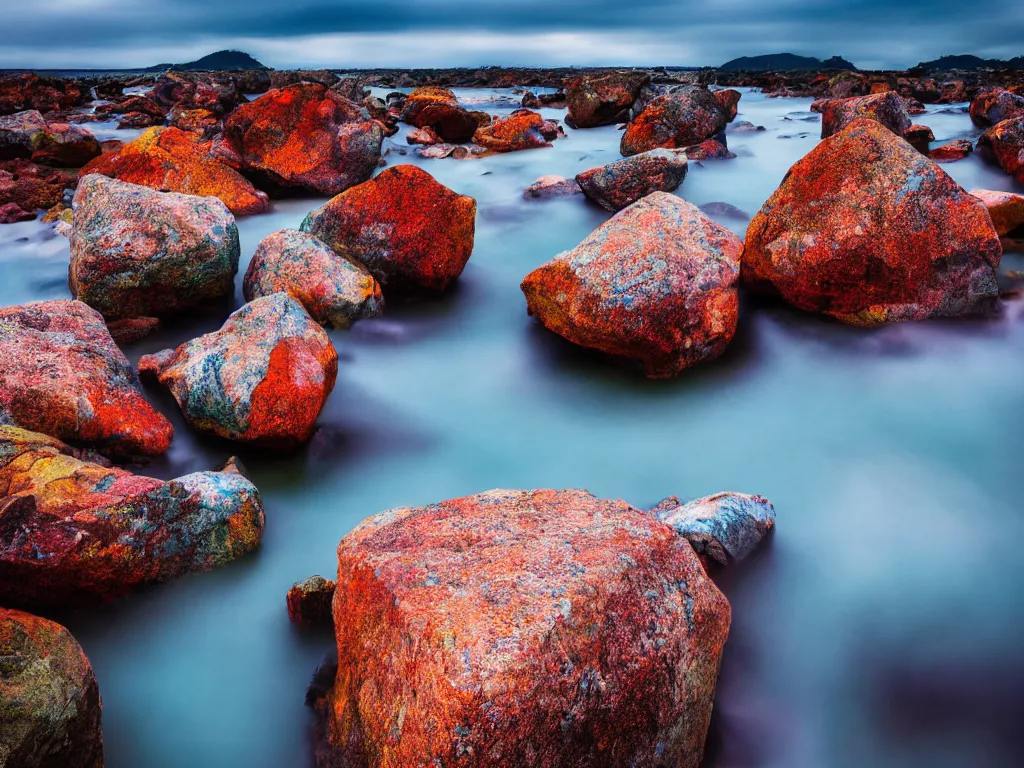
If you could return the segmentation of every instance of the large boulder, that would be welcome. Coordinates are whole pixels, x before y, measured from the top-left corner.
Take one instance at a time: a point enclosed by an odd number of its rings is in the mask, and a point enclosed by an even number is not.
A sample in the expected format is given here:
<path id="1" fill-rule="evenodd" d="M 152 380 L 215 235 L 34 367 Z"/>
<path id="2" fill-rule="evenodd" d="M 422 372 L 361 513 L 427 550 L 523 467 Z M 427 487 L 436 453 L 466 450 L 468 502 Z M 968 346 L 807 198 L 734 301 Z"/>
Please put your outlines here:
<path id="1" fill-rule="evenodd" d="M 335 383 L 337 372 L 337 352 L 324 330 L 311 319 L 300 303 L 284 292 L 257 298 L 230 315 L 219 330 L 157 354 L 144 356 L 139 363 L 140 373 L 154 376 L 171 391 L 192 428 L 230 440 L 276 450 L 291 450 L 306 442 L 315 432 L 317 419 Z"/>
<path id="2" fill-rule="evenodd" d="M 54 438 L 13 427 L 0 426 L 0 604 L 28 607 L 46 605 L 72 605 L 84 598 L 110 598 L 120 596 L 143 584 L 171 579 L 193 572 L 211 570 L 255 549 L 263 531 L 264 514 L 258 490 L 246 479 L 236 472 L 198 472 L 166 482 L 83 460 L 72 448 Z"/>
<path id="3" fill-rule="evenodd" d="M 338 253 L 345 253 L 365 266 L 386 291 L 442 291 L 460 275 L 472 253 L 475 227 L 476 201 L 472 198 L 460 195 L 439 183 L 426 171 L 411 165 L 400 165 L 385 170 L 372 180 L 344 192 L 309 214 L 302 223 L 301 230 L 314 235 Z"/>
<path id="4" fill-rule="evenodd" d="M 93 448 L 113 457 L 155 456 L 167 451 L 174 431 L 170 423 L 144 399 L 133 367 L 116 345 L 99 313 L 79 301 L 57 300 L 0 308 L 0 424 L 11 424 Z"/>
<path id="5" fill-rule="evenodd" d="M 384 135 L 381 126 L 357 105 L 320 84 L 302 83 L 270 91 L 252 102 L 241 105 L 224 121 L 224 137 L 242 162 L 245 172 L 261 180 L 273 190 L 300 189 L 324 195 L 335 195 L 370 178 L 379 163 Z"/>
<path id="6" fill-rule="evenodd" d="M 0 116 L 0 161 L 19 158 L 28 159 L 40 164 L 62 167 L 80 167 L 101 154 L 100 143 L 90 132 L 79 126 L 65 123 L 49 122 L 37 111 L 31 110 L 4 117 Z"/>
<path id="7" fill-rule="evenodd" d="M 0 608 L 0 765 L 4 768 L 104 768 L 101 718 L 102 708 L 98 685 L 90 663 L 80 645 L 64 627 L 54 622 L 18 611 Z"/>
<path id="8" fill-rule="evenodd" d="M 238 232 L 233 215 L 218 198 L 158 192 L 149 188 L 93 174 L 81 179 L 74 198 L 69 283 L 73 295 L 101 312 L 108 319 L 160 315 L 189 309 L 232 294 L 240 256 Z"/>
<path id="9" fill-rule="evenodd" d="M 616 212 L 655 191 L 671 192 L 680 186 L 686 175 L 688 166 L 686 152 L 678 150 L 656 149 L 618 160 L 607 165 L 583 171 L 574 178 L 586 196 L 607 210 Z"/>
<path id="10" fill-rule="evenodd" d="M 419 128 L 431 128 L 444 142 L 463 143 L 470 141 L 479 126 L 478 118 L 458 104 L 455 94 L 446 88 L 438 86 L 426 86 L 414 90 L 406 99 L 402 108 L 401 121 Z"/>
<path id="11" fill-rule="evenodd" d="M 774 292 L 799 309 L 820 312 L 847 323 L 859 325 L 980 313 L 993 308 L 998 296 L 995 273 L 1003 251 L 984 204 L 969 195 L 939 167 L 875 120 L 857 120 L 837 135 L 823 141 L 794 166 L 748 227 L 743 258 L 743 279 L 749 285 Z"/>
<path id="12" fill-rule="evenodd" d="M 671 526 L 692 545 L 697 553 L 722 565 L 728 565 L 746 558 L 775 526 L 775 509 L 770 501 L 761 496 L 725 492 L 683 503 L 676 496 L 665 499 L 650 511 L 660 520 Z"/>
<path id="13" fill-rule="evenodd" d="M 883 93 L 844 99 L 831 99 L 822 106 L 822 121 L 821 138 L 827 138 L 841 131 L 853 122 L 860 119 L 872 119 L 900 137 L 912 127 L 912 121 L 906 109 L 904 100 L 897 93 L 891 91 Z"/>
<path id="14" fill-rule="evenodd" d="M 159 190 L 194 195 L 215 197 L 221 200 L 234 215 L 260 214 L 270 209 L 270 203 L 266 193 L 257 190 L 250 182 L 234 169 L 208 156 L 208 146 L 200 142 L 198 136 L 173 127 L 148 129 L 137 139 L 92 161 L 81 170 L 81 176 L 95 173 Z"/>
<path id="15" fill-rule="evenodd" d="M 362 265 L 335 252 L 313 235 L 295 230 L 280 230 L 267 236 L 258 246 L 245 275 L 243 285 L 245 299 L 249 301 L 283 291 L 295 298 L 319 324 L 334 328 L 347 328 L 360 319 L 379 315 L 383 308 L 383 298 L 379 284 Z"/>
<path id="16" fill-rule="evenodd" d="M 1005 120 L 1024 116 L 1024 96 L 1016 94 L 1004 89 L 995 89 L 980 94 L 970 103 L 969 112 L 972 122 L 979 127 L 989 127 Z"/>
<path id="17" fill-rule="evenodd" d="M 479 128 L 474 135 L 473 140 L 476 144 L 495 152 L 506 152 L 550 146 L 550 142 L 558 138 L 559 128 L 555 122 L 546 120 L 538 113 L 523 109 L 515 111 L 508 117 L 497 120 L 493 123 Z"/>
<path id="18" fill-rule="evenodd" d="M 696 86 L 683 86 L 670 93 L 653 99 L 627 126 L 620 142 L 621 155 L 630 156 L 658 148 L 682 148 L 701 143 L 724 130 L 728 122 L 728 116 L 717 98 L 706 89 Z"/>
<path id="19" fill-rule="evenodd" d="M 1024 227 L 1024 195 L 1008 192 L 977 189 L 969 191 L 971 195 L 981 200 L 985 205 L 992 219 L 996 232 L 1000 235 L 1006 235 L 1019 228 Z"/>
<path id="20" fill-rule="evenodd" d="M 978 146 L 993 156 L 1003 170 L 1008 174 L 1014 176 L 1017 181 L 1024 184 L 1024 116 L 1002 121 L 989 129 L 978 139 Z"/>
<path id="21" fill-rule="evenodd" d="M 450 766 L 572 766 L 576 768 L 611 766 L 697 768 L 701 761 L 721 658 L 730 623 L 730 604 L 706 575 L 691 546 L 668 526 L 621 501 L 601 500 L 582 490 L 494 491 L 419 508 L 393 509 L 366 520 L 341 541 L 333 613 L 339 660 L 333 687 L 314 703 L 326 723 L 316 759 L 320 768 L 355 765 L 379 768 L 429 763 Z"/>
<path id="22" fill-rule="evenodd" d="M 566 121 L 572 128 L 589 128 L 620 123 L 629 119 L 631 110 L 640 97 L 642 92 L 650 83 L 650 76 L 644 73 L 630 72 L 620 72 L 594 76 L 586 75 L 569 79 L 565 83 L 568 113 Z"/>
<path id="23" fill-rule="evenodd" d="M 545 327 L 578 345 L 639 362 L 649 378 L 672 377 L 688 366 L 720 356 L 735 334 L 738 311 L 737 285 L 743 242 L 691 204 L 665 192 L 654 192 L 612 217 L 577 246 L 528 274 L 521 284 L 529 310 Z"/>

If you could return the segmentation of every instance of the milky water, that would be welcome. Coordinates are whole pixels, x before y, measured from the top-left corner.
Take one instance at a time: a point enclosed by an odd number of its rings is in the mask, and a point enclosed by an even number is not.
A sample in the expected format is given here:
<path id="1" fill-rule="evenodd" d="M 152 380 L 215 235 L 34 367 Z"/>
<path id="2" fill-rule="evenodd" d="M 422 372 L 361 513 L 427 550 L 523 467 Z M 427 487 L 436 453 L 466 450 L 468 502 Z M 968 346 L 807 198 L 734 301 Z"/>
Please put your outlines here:
<path id="1" fill-rule="evenodd" d="M 745 301 L 736 340 L 723 358 L 669 381 L 649 382 L 551 336 L 528 318 L 518 283 L 528 271 L 578 242 L 608 216 L 580 198 L 523 202 L 521 190 L 541 174 L 569 175 L 619 157 L 617 129 L 575 131 L 549 148 L 476 160 L 426 160 L 397 154 L 406 130 L 390 141 L 389 163 L 416 162 L 454 189 L 478 199 L 476 248 L 457 288 L 441 299 L 389 308 L 384 317 L 332 335 L 342 358 L 338 381 L 309 449 L 290 459 L 243 455 L 250 476 L 263 494 L 268 522 L 259 552 L 220 570 L 161 585 L 101 609 L 59 615 L 89 653 L 102 689 L 108 768 L 304 768 L 311 763 L 304 686 L 331 642 L 330 633 L 297 631 L 287 620 L 283 596 L 292 583 L 314 573 L 333 573 L 337 541 L 365 516 L 399 505 L 418 505 L 495 488 L 578 487 L 647 507 L 670 493 L 690 498 L 726 489 L 765 494 L 778 509 L 778 531 L 753 558 L 721 578 L 734 610 L 705 764 L 719 768 L 742 766 L 1019 766 L 1024 742 L 1018 722 L 1024 699 L 1024 567 L 1018 551 L 1024 532 L 1019 471 L 1024 421 L 1024 322 L 1012 303 L 999 319 L 894 326 L 874 331 L 851 329 L 782 307 Z M 766 127 L 766 132 L 730 136 L 737 159 L 694 164 L 678 194 L 699 205 L 725 201 L 752 215 L 795 161 L 815 145 L 820 127 L 806 99 L 771 100 L 747 91 L 738 117 Z M 32 221 L 0 228 L 0 305 L 66 296 L 67 243 Z M 229 452 L 190 433 L 167 394 L 151 389 L 150 396 L 177 428 L 170 453 L 145 471 L 166 478 L 219 465 Z M 319 199 L 278 201 L 272 214 L 240 220 L 243 271 L 260 238 L 277 228 L 297 226 Z M 186 319 L 126 350 L 132 359 L 216 328 L 229 309 Z M 974 157 L 944 167 L 966 188 L 1013 189 L 1013 180 Z M 965 113 L 921 115 L 940 140 L 976 135 Z M 507 96 L 508 92 L 462 91 L 462 97 Z M 720 219 L 742 235 L 747 218 Z"/>

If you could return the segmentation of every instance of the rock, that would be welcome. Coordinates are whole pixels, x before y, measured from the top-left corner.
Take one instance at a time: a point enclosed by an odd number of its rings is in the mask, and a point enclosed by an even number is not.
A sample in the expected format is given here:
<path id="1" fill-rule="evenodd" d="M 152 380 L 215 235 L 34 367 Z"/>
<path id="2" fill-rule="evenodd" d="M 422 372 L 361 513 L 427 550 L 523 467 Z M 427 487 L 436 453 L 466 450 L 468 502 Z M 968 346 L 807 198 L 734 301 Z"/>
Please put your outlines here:
<path id="1" fill-rule="evenodd" d="M 407 136 L 407 143 L 410 145 L 431 145 L 443 143 L 443 141 L 432 128 L 427 127 L 412 130 Z"/>
<path id="2" fill-rule="evenodd" d="M 54 622 L 22 612 L 0 608 L 0 731 L 0 765 L 11 768 L 103 768 L 102 707 L 98 686 L 90 663 L 80 645 L 64 627 Z"/>
<path id="3" fill-rule="evenodd" d="M 160 328 L 160 322 L 158 318 L 150 317 L 143 317 L 139 318 L 132 318 L 108 322 L 107 327 L 113 340 L 118 344 L 133 344 L 148 336 Z"/>
<path id="4" fill-rule="evenodd" d="M 825 103 L 822 108 L 822 122 L 821 139 L 827 138 L 839 132 L 858 119 L 870 119 L 878 122 L 900 137 L 911 127 L 912 123 L 902 98 L 895 92 L 884 93 L 844 99 L 834 99 Z"/>
<path id="5" fill-rule="evenodd" d="M 55 300 L 0 308 L 0 424 L 11 424 L 99 450 L 106 455 L 122 458 L 160 455 L 168 449 L 173 433 L 172 425 L 145 400 L 133 368 L 115 344 L 99 313 L 79 301 Z"/>
<path id="6" fill-rule="evenodd" d="M 1004 120 L 1020 117 L 1024 117 L 1024 96 L 1016 94 L 1004 89 L 996 89 L 979 94 L 970 104 L 969 112 L 972 122 L 979 127 L 990 127 Z"/>
<path id="7" fill-rule="evenodd" d="M 78 126 L 65 123 L 47 122 L 39 112 L 32 110 L 0 118 L 0 160 L 27 159 L 39 164 L 63 167 L 77 167 L 83 165 L 101 153 L 99 142 L 90 132 Z"/>
<path id="8" fill-rule="evenodd" d="M 743 279 L 749 286 L 770 290 L 800 309 L 820 312 L 847 323 L 859 325 L 981 313 L 990 310 L 998 299 L 995 272 L 1001 257 L 1001 246 L 983 204 L 969 195 L 940 168 L 874 120 L 859 120 L 813 149 L 790 169 L 781 185 L 749 224 L 743 257 Z"/>
<path id="9" fill-rule="evenodd" d="M 728 122 L 732 122 L 737 115 L 738 104 L 742 94 L 738 91 L 731 89 L 726 90 L 721 90 L 713 92 L 714 96 L 718 101 L 726 115 Z"/>
<path id="10" fill-rule="evenodd" d="M 974 189 L 969 193 L 983 202 L 990 215 L 997 233 L 1001 236 L 1009 234 L 1024 225 L 1024 195 L 1016 194 L 1009 192 Z"/>
<path id="11" fill-rule="evenodd" d="M 457 99 L 453 92 L 445 88 L 437 86 L 426 86 L 414 90 L 406 99 L 401 114 L 401 121 L 419 128 L 430 128 L 446 143 L 464 143 L 471 140 L 479 125 L 477 118 L 457 103 Z"/>
<path id="12" fill-rule="evenodd" d="M 548 175 L 539 178 L 526 189 L 523 195 L 524 199 L 543 199 L 555 197 L 571 196 L 582 193 L 582 189 L 575 179 L 569 179 L 560 176 Z"/>
<path id="13" fill-rule="evenodd" d="M 566 80 L 566 102 L 568 110 L 566 121 L 571 127 L 580 129 L 620 123 L 629 119 L 631 109 L 640 97 L 641 93 L 650 83 L 650 74 L 635 72 L 620 72 L 594 76 L 586 75 Z"/>
<path id="14" fill-rule="evenodd" d="M 232 294 L 239 260 L 239 239 L 234 217 L 217 198 L 157 192 L 149 188 L 93 174 L 82 178 L 74 199 L 69 282 L 73 296 L 99 310 L 108 319 L 163 315 L 199 306 Z"/>
<path id="15" fill-rule="evenodd" d="M 154 376 L 171 391 L 192 428 L 226 439 L 275 450 L 292 450 L 307 442 L 316 430 L 316 421 L 336 381 L 337 354 L 326 332 L 309 317 L 299 302 L 284 293 L 278 293 L 255 299 L 230 315 L 219 330 L 157 354 L 144 356 L 139 363 L 140 373 Z"/>
<path id="16" fill-rule="evenodd" d="M 216 567 L 252 551 L 259 541 L 265 521 L 259 493 L 249 481 L 237 474 L 199 472 L 166 482 L 83 460 L 72 449 L 54 438 L 9 426 L 0 426 L 0 603 L 25 607 L 74 605 L 83 599 L 120 597 L 138 586 Z"/>
<path id="17" fill-rule="evenodd" d="M 434 180 L 430 174 L 412 165 L 400 165 L 385 170 L 372 180 L 342 193 L 308 215 L 301 225 L 302 231 L 312 233 L 337 253 L 344 253 L 365 266 L 386 291 L 442 291 L 461 274 L 472 252 L 475 226 L 476 201 L 458 194 Z"/>
<path id="18" fill-rule="evenodd" d="M 28 110 L 43 112 L 68 110 L 84 102 L 84 93 L 71 81 L 55 78 L 45 78 L 30 74 L 0 78 L 0 115 L 6 115 Z"/>
<path id="19" fill-rule="evenodd" d="M 697 145 L 686 147 L 683 151 L 686 157 L 690 160 L 698 161 L 716 159 L 732 159 L 736 157 L 735 153 L 730 152 L 727 146 L 725 134 L 722 133 Z"/>
<path id="20" fill-rule="evenodd" d="M 922 154 L 929 155 L 930 142 L 935 140 L 934 135 L 930 127 L 922 125 L 914 124 L 902 134 L 903 138 Z"/>
<path id="21" fill-rule="evenodd" d="M 958 139 L 949 142 L 935 149 L 931 150 L 928 154 L 929 158 L 936 162 L 950 162 L 963 159 L 969 156 L 973 152 L 974 148 L 972 142 L 968 139 Z"/>
<path id="22" fill-rule="evenodd" d="M 245 172 L 260 179 L 272 189 L 302 189 L 324 195 L 335 195 L 370 178 L 377 166 L 384 136 L 380 124 L 372 119 L 358 106 L 320 84 L 302 83 L 271 91 L 256 99 L 240 106 L 224 122 L 224 137 L 242 162 Z"/>
<path id="23" fill-rule="evenodd" d="M 729 133 L 743 133 L 762 132 L 766 130 L 764 126 L 757 126 L 747 121 L 740 121 L 732 123 L 727 129 Z"/>
<path id="24" fill-rule="evenodd" d="M 545 327 L 574 343 L 617 357 L 640 361 L 648 378 L 667 378 L 698 362 L 713 359 L 722 353 L 735 334 L 738 310 L 737 286 L 742 241 L 726 229 L 706 217 L 695 206 L 667 193 L 656 191 L 612 217 L 577 246 L 530 273 L 521 284 L 529 310 Z"/>
<path id="25" fill-rule="evenodd" d="M 9 224 L 33 220 L 36 218 L 36 213 L 25 211 L 15 203 L 12 202 L 0 205 L 0 224 Z"/>
<path id="26" fill-rule="evenodd" d="M 607 210 L 614 212 L 621 210 L 654 191 L 671 192 L 680 186 L 687 173 L 687 159 L 684 152 L 664 149 L 656 149 L 619 160 L 604 166 L 587 170 L 577 175 L 576 180 L 586 196 Z"/>
<path id="27" fill-rule="evenodd" d="M 60 203 L 63 198 L 67 179 L 59 172 L 43 168 L 23 159 L 0 163 L 0 205 L 13 204 L 27 212 L 33 212 L 39 210 L 47 210 Z"/>
<path id="28" fill-rule="evenodd" d="M 978 146 L 993 156 L 1003 170 L 1014 177 L 1019 182 L 1024 184 L 1024 116 L 1016 118 L 1004 120 L 986 131 L 978 140 Z"/>
<path id="29" fill-rule="evenodd" d="M 699 555 L 706 556 L 722 565 L 727 565 L 745 558 L 755 549 L 765 535 L 775 528 L 775 511 L 771 502 L 761 496 L 732 493 L 720 493 L 683 504 L 675 497 L 665 500 L 652 510 L 656 517 L 673 528 L 691 544 Z"/>
<path id="30" fill-rule="evenodd" d="M 375 768 L 418 765 L 427 757 L 449 766 L 616 766 L 697 768 L 701 761 L 720 661 L 730 622 L 730 605 L 705 573 L 690 545 L 664 524 L 621 501 L 605 501 L 579 490 L 495 491 L 415 509 L 394 509 L 366 520 L 340 542 L 337 587 L 333 606 L 339 660 L 334 685 L 314 702 L 327 727 L 317 751 L 318 766 L 360 765 Z"/>
<path id="31" fill-rule="evenodd" d="M 657 148 L 682 148 L 700 143 L 723 131 L 728 121 L 727 116 L 716 97 L 705 89 L 697 86 L 685 86 L 668 94 L 653 99 L 641 113 L 627 126 L 620 143 L 621 155 L 629 156 Z"/>
<path id="32" fill-rule="evenodd" d="M 336 586 L 335 582 L 318 575 L 315 575 L 293 585 L 287 593 L 287 606 L 289 618 L 292 622 L 301 626 L 332 626 L 332 604 Z"/>
<path id="33" fill-rule="evenodd" d="M 297 230 L 280 230 L 267 236 L 258 246 L 242 282 L 246 301 L 280 292 L 288 293 L 297 300 L 319 324 L 334 328 L 349 328 L 356 320 L 379 315 L 383 308 L 383 299 L 379 285 L 364 267 L 336 253 L 314 236 Z"/>
<path id="34" fill-rule="evenodd" d="M 197 133 L 207 137 L 222 132 L 222 122 L 215 112 L 205 109 L 187 109 L 180 106 L 174 106 L 170 113 L 169 122 L 170 126 L 184 131 Z"/>
<path id="35" fill-rule="evenodd" d="M 218 198 L 236 215 L 262 214 L 270 209 L 270 203 L 266 193 L 259 191 L 237 171 L 215 159 L 208 157 L 206 148 L 197 136 L 173 127 L 148 129 L 137 139 L 123 146 L 119 151 L 107 153 L 86 165 L 81 172 L 82 177 L 95 173 L 158 190 Z"/>
<path id="36" fill-rule="evenodd" d="M 147 96 L 137 94 L 129 96 L 118 102 L 98 105 L 95 110 L 96 114 L 106 116 L 119 114 L 126 116 L 135 116 L 133 122 L 137 123 L 137 127 L 147 127 L 163 124 L 167 117 L 168 109 Z"/>
<path id="37" fill-rule="evenodd" d="M 522 107 L 528 109 L 538 109 L 542 108 L 561 109 L 567 109 L 567 100 L 566 93 L 562 91 L 537 95 L 531 91 L 527 91 L 524 95 L 521 102 Z"/>
<path id="38" fill-rule="evenodd" d="M 550 146 L 550 142 L 558 137 L 559 128 L 556 123 L 546 120 L 537 113 L 526 109 L 513 112 L 509 117 L 497 120 L 492 124 L 480 128 L 474 133 L 473 141 L 486 149 L 497 152 L 506 152 Z"/>

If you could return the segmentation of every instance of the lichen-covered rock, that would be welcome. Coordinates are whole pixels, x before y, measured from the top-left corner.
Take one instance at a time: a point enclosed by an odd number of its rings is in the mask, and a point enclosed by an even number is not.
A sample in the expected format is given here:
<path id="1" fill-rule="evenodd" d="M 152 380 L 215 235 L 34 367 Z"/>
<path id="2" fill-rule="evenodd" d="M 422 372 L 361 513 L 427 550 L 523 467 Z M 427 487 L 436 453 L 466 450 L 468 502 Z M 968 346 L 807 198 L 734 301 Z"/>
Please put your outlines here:
<path id="1" fill-rule="evenodd" d="M 968 139 L 956 139 L 929 151 L 928 155 L 930 159 L 936 162 L 951 162 L 964 159 L 973 153 L 974 149 L 973 143 Z"/>
<path id="2" fill-rule="evenodd" d="M 0 426 L 0 603 L 13 606 L 71 605 L 84 598 L 110 598 L 122 595 L 139 586 L 221 566 L 255 549 L 263 532 L 264 515 L 259 493 L 247 479 L 232 473 L 198 472 L 166 482 L 83 460 L 73 449 L 56 439 L 14 427 Z"/>
<path id="3" fill-rule="evenodd" d="M 1001 121 L 981 135 L 977 145 L 992 154 L 1001 168 L 1019 182 L 1024 184 L 1024 116 Z"/>
<path id="4" fill-rule="evenodd" d="M 267 236 L 258 246 L 242 282 L 246 301 L 280 292 L 286 292 L 301 303 L 314 320 L 327 327 L 347 328 L 360 319 L 379 315 L 384 307 L 380 286 L 364 267 L 336 253 L 313 235 L 295 230 L 280 230 Z"/>
<path id="5" fill-rule="evenodd" d="M 996 232 L 1000 235 L 1006 235 L 1015 230 L 1024 226 L 1024 195 L 1007 192 L 976 189 L 969 191 L 971 195 L 983 201 L 992 219 Z"/>
<path id="6" fill-rule="evenodd" d="M 99 141 L 88 131 L 78 126 L 65 123 L 49 122 L 37 111 L 31 110 L 0 118 L 0 160 L 27 159 L 39 164 L 63 167 L 79 167 L 101 154 Z"/>
<path id="7" fill-rule="evenodd" d="M 748 556 L 775 526 L 775 509 L 770 501 L 761 496 L 725 492 L 683 503 L 673 496 L 665 500 L 651 510 L 659 520 L 669 525 L 690 542 L 698 554 L 708 557 L 722 565 L 729 565 Z"/>
<path id="8" fill-rule="evenodd" d="M 224 121 L 224 137 L 241 160 L 245 172 L 258 178 L 273 189 L 303 189 L 323 195 L 335 195 L 370 178 L 380 161 L 383 132 L 379 123 L 371 119 L 363 109 L 321 84 L 301 83 L 270 91 L 252 102 L 241 105 Z"/>
<path id="9" fill-rule="evenodd" d="M 630 72 L 620 72 L 596 76 L 585 75 L 567 80 L 565 96 L 568 110 L 566 121 L 573 128 L 589 128 L 620 123 L 629 119 L 631 109 L 640 97 L 641 93 L 650 83 L 650 76 L 644 73 Z"/>
<path id="10" fill-rule="evenodd" d="M 233 215 L 218 198 L 158 192 L 146 187 L 92 174 L 81 179 L 74 198 L 69 283 L 73 295 L 101 312 L 108 319 L 161 315 L 192 308 L 233 293 L 240 254 L 238 232 Z"/>
<path id="11" fill-rule="evenodd" d="M 604 166 L 587 170 L 577 175 L 576 180 L 586 196 L 607 210 L 614 212 L 621 210 L 654 191 L 670 192 L 678 188 L 685 178 L 688 166 L 685 152 L 676 150 L 656 149 L 621 159 Z"/>
<path id="12" fill-rule="evenodd" d="M 842 99 L 831 99 L 822 106 L 822 122 L 821 139 L 827 138 L 841 131 L 856 120 L 863 119 L 874 120 L 898 136 L 902 136 L 913 124 L 906 109 L 904 100 L 897 93 L 890 91 L 885 93 Z"/>
<path id="13" fill-rule="evenodd" d="M 554 175 L 547 175 L 539 178 L 524 190 L 523 199 L 542 199 L 556 197 L 570 196 L 582 193 L 582 189 L 576 180 Z"/>
<path id="14" fill-rule="evenodd" d="M 653 99 L 635 119 L 627 126 L 620 142 L 620 153 L 626 157 L 658 148 L 681 148 L 699 144 L 724 130 L 728 122 L 728 117 L 722 106 L 712 93 L 698 86 L 683 86 L 667 94 Z"/>
<path id="15" fill-rule="evenodd" d="M 174 431 L 170 423 L 144 399 L 134 369 L 113 341 L 99 313 L 79 301 L 56 300 L 0 308 L 0 424 L 11 424 L 93 448 L 113 457 L 155 456 L 167 451 Z"/>
<path id="16" fill-rule="evenodd" d="M 90 663 L 80 645 L 64 627 L 54 622 L 18 611 L 0 608 L 0 768 L 103 768 L 102 707 L 98 686 Z"/>
<path id="17" fill-rule="evenodd" d="M 934 134 L 931 128 L 925 125 L 913 124 L 901 136 L 916 149 L 923 154 L 928 155 L 929 153 L 930 142 L 935 139 Z"/>
<path id="18" fill-rule="evenodd" d="M 335 384 L 338 355 L 325 331 L 309 317 L 302 305 L 286 293 L 257 298 L 230 315 L 219 330 L 157 354 L 144 356 L 139 363 L 140 373 L 152 375 L 171 391 L 192 428 L 231 440 L 272 449 L 289 450 L 304 444 L 315 432 L 317 418 Z"/>
<path id="19" fill-rule="evenodd" d="M 293 623 L 303 626 L 332 626 L 332 605 L 336 586 L 335 582 L 318 575 L 315 575 L 293 585 L 287 593 L 287 606 L 289 618 Z"/>
<path id="20" fill-rule="evenodd" d="M 26 211 L 20 207 L 17 203 L 11 202 L 0 204 L 0 224 L 9 224 L 33 220 L 37 217 L 35 211 Z"/>
<path id="21" fill-rule="evenodd" d="M 969 114 L 974 125 L 981 127 L 990 127 L 1004 120 L 1020 117 L 1024 117 L 1024 96 L 1016 94 L 1004 89 L 995 89 L 980 94 L 970 103 Z"/>
<path id="22" fill-rule="evenodd" d="M 550 142 L 558 137 L 558 127 L 556 123 L 546 120 L 538 113 L 523 109 L 513 112 L 510 116 L 497 120 L 493 123 L 479 128 L 474 135 L 473 141 L 486 149 L 497 152 L 506 152 L 550 146 Z"/>
<path id="23" fill-rule="evenodd" d="M 733 89 L 714 91 L 713 94 L 718 101 L 726 115 L 728 122 L 732 122 L 737 115 L 738 109 L 738 104 L 741 99 L 742 93 Z"/>
<path id="24" fill-rule="evenodd" d="M 402 108 L 401 121 L 419 128 L 431 128 L 444 142 L 455 143 L 464 143 L 470 141 L 479 126 L 478 119 L 471 113 L 459 104 L 453 92 L 440 86 L 426 86 L 414 90 L 406 99 Z"/>
<path id="25" fill-rule="evenodd" d="M 690 545 L 667 526 L 622 501 L 605 501 L 579 490 L 495 491 L 415 509 L 394 509 L 368 519 L 341 541 L 334 608 L 338 663 L 334 686 L 314 704 L 327 724 L 317 755 L 319 768 L 356 765 L 378 768 L 427 764 L 481 768 L 505 766 L 614 766 L 696 768 L 701 761 L 721 656 L 730 623 L 730 605 L 706 575 Z"/>
<path id="26" fill-rule="evenodd" d="M 743 244 L 734 234 L 705 216 L 695 206 L 667 193 L 656 191 L 615 215 L 577 246 L 530 273 L 521 284 L 529 310 L 545 327 L 574 343 L 614 356 L 641 362 L 647 377 L 658 378 L 672 377 L 688 366 L 720 356 L 735 334 L 738 311 L 737 285 Z"/>
<path id="27" fill-rule="evenodd" d="M 782 183 L 750 223 L 746 237 L 742 271 L 744 282 L 756 288 L 767 288 L 800 309 L 820 312 L 847 323 L 859 325 L 981 313 L 994 307 L 998 293 L 995 275 L 1003 250 L 983 203 L 968 194 L 942 170 L 875 120 L 864 119 L 853 123 L 840 133 L 822 142 L 791 168 Z"/>
<path id="28" fill-rule="evenodd" d="M 0 78 L 0 116 L 27 110 L 36 110 L 42 112 L 67 110 L 82 103 L 89 95 L 71 81 L 58 78 L 46 78 L 31 74 Z"/>
<path id="29" fill-rule="evenodd" d="M 682 150 L 689 160 L 698 161 L 720 159 L 731 159 L 737 156 L 729 150 L 727 144 L 726 135 L 723 133 L 702 142 L 696 145 L 690 146 Z"/>
<path id="30" fill-rule="evenodd" d="M 0 163 L 0 205 L 13 204 L 26 211 L 48 210 L 63 200 L 67 179 L 58 171 L 44 168 L 24 160 L 14 160 Z"/>
<path id="31" fill-rule="evenodd" d="M 436 181 L 429 173 L 411 165 L 400 165 L 385 170 L 370 181 L 348 190 L 309 214 L 302 223 L 301 230 L 313 234 L 336 252 L 345 254 L 363 264 L 386 291 L 442 291 L 461 274 L 472 252 L 474 239 L 476 203 L 473 198 L 460 195 Z"/>
<path id="32" fill-rule="evenodd" d="M 208 156 L 206 146 L 199 141 L 199 137 L 176 128 L 150 128 L 137 139 L 122 146 L 119 150 L 107 153 L 89 163 L 81 171 L 82 176 L 95 173 L 158 190 L 201 196 L 215 197 L 221 200 L 234 215 L 248 215 L 266 212 L 270 207 L 269 198 L 234 169 Z"/>

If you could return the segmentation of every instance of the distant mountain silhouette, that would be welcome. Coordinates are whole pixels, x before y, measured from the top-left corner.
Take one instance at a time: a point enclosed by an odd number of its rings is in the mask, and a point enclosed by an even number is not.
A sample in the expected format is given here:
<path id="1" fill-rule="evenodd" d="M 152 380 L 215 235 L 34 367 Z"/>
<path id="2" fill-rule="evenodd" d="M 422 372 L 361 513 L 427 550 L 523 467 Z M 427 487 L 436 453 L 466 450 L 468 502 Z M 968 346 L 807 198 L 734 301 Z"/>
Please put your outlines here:
<path id="1" fill-rule="evenodd" d="M 931 61 L 919 63 L 915 69 L 921 69 L 927 71 L 969 70 L 986 69 L 1024 69 L 1024 55 L 1009 60 L 987 59 L 972 55 L 950 55 Z"/>
<path id="2" fill-rule="evenodd" d="M 222 50 L 203 57 L 195 61 L 181 64 L 160 64 L 146 69 L 145 71 L 160 72 L 169 70 L 186 71 L 226 71 L 249 70 L 264 70 L 269 68 L 246 53 L 240 51 Z"/>
<path id="3" fill-rule="evenodd" d="M 789 53 L 781 53 L 747 57 L 741 57 L 725 63 L 717 69 L 724 71 L 775 71 L 832 69 L 839 70 L 856 70 L 855 66 L 841 57 L 834 56 L 824 61 L 816 58 L 796 55 Z"/>

